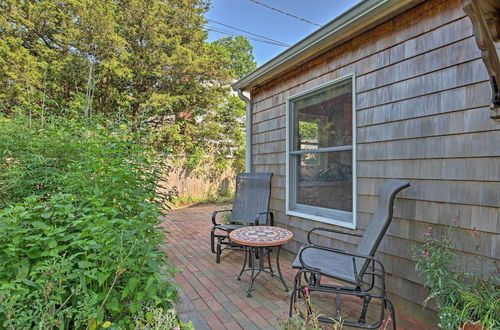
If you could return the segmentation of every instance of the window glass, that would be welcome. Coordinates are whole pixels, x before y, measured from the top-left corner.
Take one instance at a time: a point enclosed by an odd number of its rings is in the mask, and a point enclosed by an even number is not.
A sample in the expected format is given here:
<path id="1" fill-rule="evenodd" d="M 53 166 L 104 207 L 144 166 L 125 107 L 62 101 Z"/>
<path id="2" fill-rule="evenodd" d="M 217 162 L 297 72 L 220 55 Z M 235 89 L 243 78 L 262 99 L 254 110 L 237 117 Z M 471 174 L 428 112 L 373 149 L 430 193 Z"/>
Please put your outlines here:
<path id="1" fill-rule="evenodd" d="M 352 151 L 339 151 L 337 152 L 313 153 L 298 154 L 292 157 L 298 170 L 296 184 L 296 202 L 300 204 L 352 212 Z"/>
<path id="2" fill-rule="evenodd" d="M 315 94 L 303 97 L 295 101 L 293 106 L 294 112 L 294 141 L 292 150 L 306 150 L 348 145 L 352 144 L 352 83 L 349 81 L 331 87 Z"/>
<path id="3" fill-rule="evenodd" d="M 289 132 L 288 167 L 287 177 L 288 181 L 288 206 L 291 211 L 318 216 L 322 219 L 332 219 L 336 221 L 353 223 L 353 214 L 355 179 L 353 175 L 354 162 L 353 139 L 353 80 L 352 76 L 322 88 L 291 99 L 288 106 L 287 128 Z"/>

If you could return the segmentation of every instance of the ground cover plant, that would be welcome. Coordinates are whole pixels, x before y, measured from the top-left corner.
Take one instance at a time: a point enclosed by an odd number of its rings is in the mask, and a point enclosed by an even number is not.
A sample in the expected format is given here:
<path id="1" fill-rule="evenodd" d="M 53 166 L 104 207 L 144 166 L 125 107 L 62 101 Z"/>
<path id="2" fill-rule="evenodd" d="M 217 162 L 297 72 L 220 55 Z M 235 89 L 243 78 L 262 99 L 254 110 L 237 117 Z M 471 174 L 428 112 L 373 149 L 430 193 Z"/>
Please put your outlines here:
<path id="1" fill-rule="evenodd" d="M 143 325 L 154 320 L 156 314 L 169 314 L 176 291 L 168 279 L 171 272 L 161 248 L 163 233 L 159 228 L 160 205 L 169 194 L 158 194 L 158 159 L 144 143 L 144 137 L 130 130 L 125 124 L 116 124 L 75 121 L 58 118 L 35 120 L 20 118 L 13 120 L 0 118 L 0 328 L 15 329 L 38 328 L 42 329 L 61 328 L 91 329 L 104 327 L 111 328 L 135 328 L 139 319 Z"/>

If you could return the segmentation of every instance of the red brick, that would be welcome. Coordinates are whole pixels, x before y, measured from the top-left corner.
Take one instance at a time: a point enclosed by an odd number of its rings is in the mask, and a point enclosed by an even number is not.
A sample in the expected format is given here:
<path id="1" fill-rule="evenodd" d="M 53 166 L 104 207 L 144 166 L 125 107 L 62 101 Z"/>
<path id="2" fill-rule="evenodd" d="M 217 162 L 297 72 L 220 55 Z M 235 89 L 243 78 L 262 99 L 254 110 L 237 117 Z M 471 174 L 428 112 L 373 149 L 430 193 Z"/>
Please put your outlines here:
<path id="1" fill-rule="evenodd" d="M 270 317 L 273 317 L 274 315 L 270 310 L 266 308 L 261 306 L 261 307 L 254 308 L 254 311 L 263 318 L 266 319 Z"/>
<path id="2" fill-rule="evenodd" d="M 238 324 L 236 321 L 230 321 L 232 322 L 228 322 L 223 324 L 226 329 L 231 330 L 237 330 L 242 329 Z"/>
<path id="3" fill-rule="evenodd" d="M 218 207 L 209 205 L 200 207 L 172 210 L 163 219 L 163 226 L 171 232 L 166 235 L 166 245 L 164 249 L 169 256 L 171 264 L 178 266 L 183 271 L 176 274 L 175 278 L 182 287 L 182 290 L 201 314 L 209 326 L 214 329 L 240 329 L 252 325 L 259 327 L 276 326 L 276 317 L 283 313 L 288 314 L 289 293 L 284 292 L 282 284 L 274 278 L 270 278 L 267 274 L 261 274 L 254 284 L 255 292 L 255 297 L 247 298 L 246 293 L 248 286 L 248 274 L 244 274 L 241 281 L 237 281 L 236 277 L 240 270 L 243 263 L 243 253 L 236 251 L 224 251 L 220 265 L 215 263 L 215 256 L 210 250 L 210 230 L 212 225 L 210 219 L 212 211 Z M 397 318 L 399 320 L 398 329 L 431 329 L 432 327 L 398 311 Z M 282 273 L 287 284 L 291 287 L 296 271 L 291 268 L 292 254 L 283 251 L 280 260 Z M 345 299 L 346 303 L 343 310 L 348 315 L 359 316 L 359 299 Z M 317 301 L 312 303 L 321 303 L 323 308 L 328 310 L 329 304 L 336 301 L 333 297 L 329 297 L 324 301 Z M 212 293 L 223 292 L 228 301 L 218 301 Z M 275 252 L 272 256 L 275 272 Z"/>
<path id="4" fill-rule="evenodd" d="M 199 310 L 209 309 L 209 307 L 204 300 L 200 298 L 201 299 L 192 300 L 192 302 L 196 309 Z"/>
<path id="5" fill-rule="evenodd" d="M 233 317 L 239 324 L 244 326 L 244 324 L 252 323 L 248 317 L 242 312 L 241 311 L 232 314 Z"/>
<path id="6" fill-rule="evenodd" d="M 202 299 L 206 300 L 210 300 L 215 299 L 208 290 L 205 289 L 205 290 L 198 291 L 198 293 Z"/>
<path id="7" fill-rule="evenodd" d="M 190 300 L 192 300 L 200 298 L 200 297 L 194 289 L 190 289 L 192 290 L 185 290 L 183 291 Z"/>
<path id="8" fill-rule="evenodd" d="M 217 302 L 217 300 L 213 299 L 215 300 L 212 300 L 206 301 L 206 303 L 212 311 L 217 312 L 224 309 L 222 305 Z"/>

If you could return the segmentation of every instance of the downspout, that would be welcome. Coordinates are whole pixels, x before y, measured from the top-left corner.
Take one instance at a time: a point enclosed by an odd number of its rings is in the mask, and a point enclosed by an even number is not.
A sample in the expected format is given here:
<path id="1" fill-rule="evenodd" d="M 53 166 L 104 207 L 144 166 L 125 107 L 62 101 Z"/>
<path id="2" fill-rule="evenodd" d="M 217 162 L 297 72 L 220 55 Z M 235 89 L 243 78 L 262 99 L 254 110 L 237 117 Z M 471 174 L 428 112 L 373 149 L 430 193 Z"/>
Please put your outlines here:
<path id="1" fill-rule="evenodd" d="M 243 94 L 243 90 L 237 90 L 239 98 L 246 102 L 246 107 L 246 172 L 252 172 L 252 166 L 251 168 L 252 163 L 251 159 L 252 155 L 252 104 L 250 98 Z"/>

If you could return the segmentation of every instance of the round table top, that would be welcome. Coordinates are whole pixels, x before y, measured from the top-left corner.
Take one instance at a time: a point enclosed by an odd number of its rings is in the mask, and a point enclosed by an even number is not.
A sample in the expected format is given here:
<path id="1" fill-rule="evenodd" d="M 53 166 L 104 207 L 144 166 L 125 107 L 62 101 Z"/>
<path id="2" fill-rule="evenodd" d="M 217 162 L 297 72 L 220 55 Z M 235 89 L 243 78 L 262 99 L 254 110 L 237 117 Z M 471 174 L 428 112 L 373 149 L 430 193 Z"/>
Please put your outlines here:
<path id="1" fill-rule="evenodd" d="M 250 226 L 246 227 L 239 228 L 230 232 L 229 236 L 232 241 L 238 244 L 249 246 L 266 246 L 276 246 L 284 244 L 290 241 L 293 237 L 293 233 L 289 230 L 284 228 L 271 226 Z"/>

